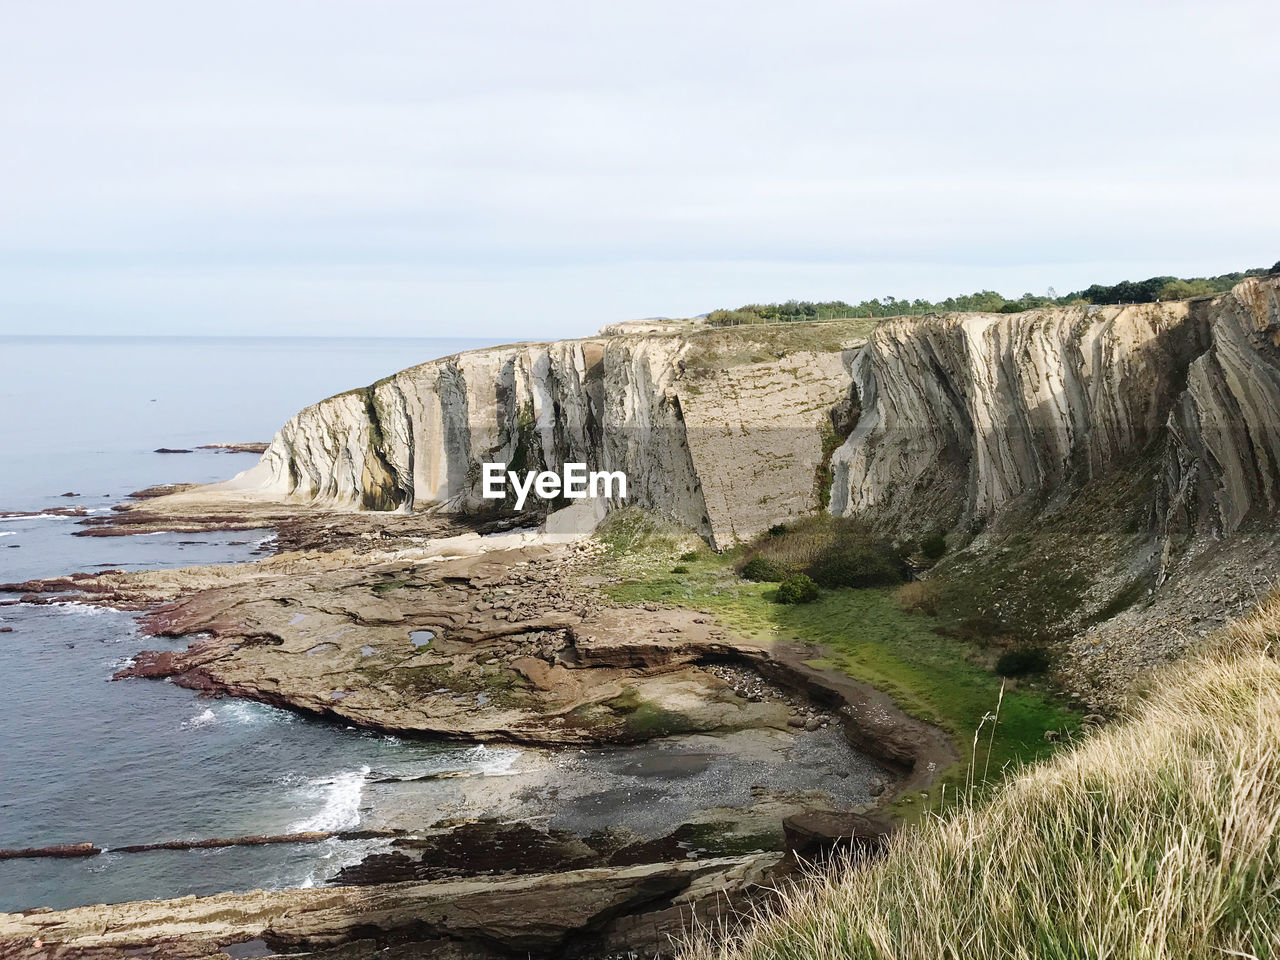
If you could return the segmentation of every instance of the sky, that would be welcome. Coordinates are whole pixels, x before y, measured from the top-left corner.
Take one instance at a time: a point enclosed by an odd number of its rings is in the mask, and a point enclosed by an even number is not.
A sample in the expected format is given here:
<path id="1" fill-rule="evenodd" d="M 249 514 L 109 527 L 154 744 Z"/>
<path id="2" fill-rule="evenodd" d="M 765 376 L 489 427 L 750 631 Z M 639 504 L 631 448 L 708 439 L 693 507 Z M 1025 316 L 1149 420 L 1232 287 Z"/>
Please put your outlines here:
<path id="1" fill-rule="evenodd" d="M 610 322 L 778 300 L 941 297 L 988 288 L 1012 296 L 1164 274 L 1195 276 L 1270 265 L 1280 259 L 1280 126 L 1274 122 L 1280 90 L 1280 6 L 1272 2 L 789 2 L 414 0 L 0 0 L 0 333 L 547 337 L 585 335 Z"/>

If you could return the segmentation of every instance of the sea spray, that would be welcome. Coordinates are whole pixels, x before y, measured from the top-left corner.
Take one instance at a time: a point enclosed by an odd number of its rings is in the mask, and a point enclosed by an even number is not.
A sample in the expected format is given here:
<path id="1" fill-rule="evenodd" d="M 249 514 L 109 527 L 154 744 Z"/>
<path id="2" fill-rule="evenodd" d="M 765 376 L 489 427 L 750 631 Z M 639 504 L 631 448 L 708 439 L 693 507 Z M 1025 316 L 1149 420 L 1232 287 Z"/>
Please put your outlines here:
<path id="1" fill-rule="evenodd" d="M 216 724 L 219 719 L 212 708 L 207 708 L 201 713 L 189 719 L 181 724 L 182 729 L 194 729 Z"/>
<path id="2" fill-rule="evenodd" d="M 324 831 L 336 831 L 354 828 L 360 821 L 360 805 L 370 768 L 364 765 L 357 771 L 344 772 L 331 777 L 311 779 L 303 792 L 323 798 L 322 807 L 314 814 L 291 825 L 290 832 Z"/>

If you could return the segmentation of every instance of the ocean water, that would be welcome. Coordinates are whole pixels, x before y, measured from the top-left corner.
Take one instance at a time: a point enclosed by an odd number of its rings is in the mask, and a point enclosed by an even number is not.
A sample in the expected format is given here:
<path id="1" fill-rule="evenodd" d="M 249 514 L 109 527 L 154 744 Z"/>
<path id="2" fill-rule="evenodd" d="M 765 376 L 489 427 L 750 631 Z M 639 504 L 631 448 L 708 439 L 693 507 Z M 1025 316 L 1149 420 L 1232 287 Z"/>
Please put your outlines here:
<path id="1" fill-rule="evenodd" d="M 477 769 L 494 757 L 467 747 L 408 741 L 316 722 L 262 705 L 226 699 L 207 699 L 164 682 L 108 680 L 136 652 L 168 642 L 139 635 L 133 615 L 69 605 L 0 607 L 0 666 L 0 849 L 86 841 L 105 847 L 165 840 L 355 828 L 367 813 L 366 786 L 372 778 Z M 207 443 L 268 440 L 287 417 L 309 403 L 429 359 L 488 343 L 454 338 L 413 340 L 0 337 L 0 511 L 41 511 L 70 504 L 104 512 L 132 491 L 155 483 L 221 480 L 253 465 L 256 456 L 203 451 L 187 454 L 154 454 L 157 447 L 190 448 Z M 320 882 L 368 851 L 369 841 L 312 845 L 100 856 L 89 860 L 0 860 L 0 911 Z M 76 520 L 48 515 L 0 519 L 0 582 L 104 568 L 142 569 L 252 560 L 269 533 L 160 534 L 119 538 L 75 538 Z"/>

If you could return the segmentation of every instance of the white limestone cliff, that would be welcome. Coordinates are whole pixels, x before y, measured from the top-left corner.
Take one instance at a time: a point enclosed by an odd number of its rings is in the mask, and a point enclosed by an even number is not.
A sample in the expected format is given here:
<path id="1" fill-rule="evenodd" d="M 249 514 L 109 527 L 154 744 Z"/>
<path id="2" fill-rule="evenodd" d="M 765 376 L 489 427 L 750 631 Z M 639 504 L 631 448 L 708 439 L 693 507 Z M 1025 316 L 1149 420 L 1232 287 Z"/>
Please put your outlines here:
<path id="1" fill-rule="evenodd" d="M 1005 315 L 971 314 L 888 320 L 864 338 L 836 325 L 837 335 L 762 350 L 759 330 L 753 355 L 707 354 L 699 332 L 677 325 L 571 341 L 488 348 L 414 366 L 366 388 L 334 397 L 301 411 L 281 429 L 258 465 L 236 481 L 265 495 L 353 509 L 481 510 L 480 463 L 501 461 L 516 469 L 559 469 L 566 461 L 629 474 L 629 501 L 680 521 L 721 548 L 818 507 L 829 496 L 833 513 L 866 513 L 908 535 L 963 522 L 982 525 L 1014 502 L 1045 500 L 1119 467 L 1155 470 L 1161 477 L 1151 511 L 1152 531 L 1230 533 L 1254 516 L 1271 515 L 1280 503 L 1280 278 L 1249 280 L 1214 301 L 1052 309 Z M 833 427 L 851 410 L 847 435 L 827 464 Z"/>

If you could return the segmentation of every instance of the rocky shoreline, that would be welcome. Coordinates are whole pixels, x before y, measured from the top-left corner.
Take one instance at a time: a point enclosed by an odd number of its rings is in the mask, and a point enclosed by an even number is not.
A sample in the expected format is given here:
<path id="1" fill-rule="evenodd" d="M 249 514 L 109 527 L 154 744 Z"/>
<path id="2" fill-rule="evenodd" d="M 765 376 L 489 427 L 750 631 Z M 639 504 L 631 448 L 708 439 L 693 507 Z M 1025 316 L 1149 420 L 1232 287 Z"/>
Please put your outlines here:
<path id="1" fill-rule="evenodd" d="M 737 639 L 708 612 L 646 605 L 619 608 L 603 601 L 593 571 L 599 546 L 588 539 L 547 537 L 530 531 L 480 533 L 455 520 L 397 515 L 386 518 L 367 514 L 290 515 L 290 545 L 325 543 L 329 549 L 290 550 L 252 563 L 130 573 L 110 571 L 0 585 L 26 602 L 80 602 L 145 612 L 140 625 L 151 636 L 195 638 L 186 649 L 141 653 L 116 678 L 162 678 L 204 692 L 236 696 L 390 733 L 539 745 L 640 742 L 655 736 L 766 727 L 804 726 L 807 702 L 835 716 L 857 748 L 913 775 L 906 788 L 914 789 L 956 759 L 948 736 L 900 711 L 889 698 L 835 670 L 813 667 L 823 652 L 819 648 Z M 743 668 L 785 695 L 741 695 L 716 669 Z M 148 506 L 134 511 L 154 522 L 155 512 Z"/>
<path id="2" fill-rule="evenodd" d="M 281 552 L 253 563 L 129 573 L 114 571 L 0 585 L 28 603 L 79 602 L 141 612 L 144 632 L 192 640 L 187 649 L 144 652 L 116 676 L 121 680 L 164 678 L 210 695 L 241 697 L 332 720 L 403 735 L 554 747 L 640 743 L 701 735 L 726 744 L 756 731 L 784 739 L 837 732 L 858 750 L 886 766 L 875 803 L 926 785 L 958 758 L 948 735 L 901 712 L 888 697 L 833 670 L 816 667 L 821 649 L 740 639 L 708 613 L 655 606 L 619 607 L 604 602 L 596 575 L 598 545 L 579 537 L 548 537 L 492 520 L 483 533 L 465 521 L 429 517 L 334 513 L 240 504 L 185 520 L 190 492 L 140 502 L 111 518 L 128 532 L 162 523 L 210 529 L 227 522 L 277 528 Z M 602 956 L 616 950 L 652 953 L 695 915 L 712 917 L 765 892 L 778 875 L 784 823 L 816 813 L 820 827 L 798 830 L 809 855 L 860 832 L 881 836 L 886 826 L 834 808 L 829 797 L 758 795 L 750 805 L 652 836 L 602 834 L 593 839 L 517 822 L 441 824 L 341 872 L 323 904 L 345 903 L 354 920 L 334 906 L 314 907 L 316 891 L 293 890 L 10 915 L 0 918 L 0 939 L 8 949 L 29 949 L 36 939 L 84 955 L 211 955 L 233 941 L 260 940 L 271 949 L 349 948 L 359 950 L 412 941 L 417 956 Z M 437 922 L 423 919 L 434 906 L 462 897 L 481 905 L 465 935 L 458 932 L 453 908 Z M 305 933 L 288 933 L 273 912 L 312 916 Z M 140 849 L 197 848 L 240 840 L 141 843 Z M 202 927 L 190 913 L 216 901 L 219 925 Z M 115 928 L 115 915 L 131 917 L 127 936 Z M 533 907 L 562 894 L 564 909 Z M 387 906 L 375 916 L 363 907 L 372 897 Z M 75 926 L 97 916 L 93 935 Z"/>

